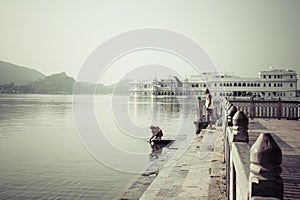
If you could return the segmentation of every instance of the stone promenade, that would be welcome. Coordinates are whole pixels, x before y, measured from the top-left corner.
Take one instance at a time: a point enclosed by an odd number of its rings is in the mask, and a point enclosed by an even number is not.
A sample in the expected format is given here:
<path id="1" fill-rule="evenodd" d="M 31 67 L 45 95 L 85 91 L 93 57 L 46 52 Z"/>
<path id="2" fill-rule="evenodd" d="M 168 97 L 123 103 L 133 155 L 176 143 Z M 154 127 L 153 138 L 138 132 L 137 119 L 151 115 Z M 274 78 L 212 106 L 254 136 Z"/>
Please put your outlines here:
<path id="1" fill-rule="evenodd" d="M 212 199 L 210 200 L 226 199 L 225 193 L 226 189 L 225 180 L 225 166 L 223 163 L 224 141 L 221 127 L 216 127 L 216 130 L 211 130 L 203 129 L 199 135 L 196 135 L 187 151 L 177 160 L 168 166 L 161 169 L 156 177 L 151 177 L 148 183 L 144 183 L 145 191 L 141 191 L 142 195 L 134 199 L 149 200 L 172 199 L 184 200 L 187 199 Z M 283 158 L 283 162 L 281 166 L 283 171 L 281 175 L 284 183 L 284 200 L 300 200 L 300 120 L 254 119 L 249 119 L 249 144 L 252 145 L 258 137 L 260 133 L 271 133 L 273 137 L 282 150 Z"/>
<path id="2" fill-rule="evenodd" d="M 204 130 L 198 135 L 196 135 L 190 147 L 181 157 L 170 165 L 160 170 L 158 175 L 140 198 L 142 200 L 179 199 L 225 199 L 225 166 L 223 163 L 223 136 L 220 126 L 216 130 Z"/>

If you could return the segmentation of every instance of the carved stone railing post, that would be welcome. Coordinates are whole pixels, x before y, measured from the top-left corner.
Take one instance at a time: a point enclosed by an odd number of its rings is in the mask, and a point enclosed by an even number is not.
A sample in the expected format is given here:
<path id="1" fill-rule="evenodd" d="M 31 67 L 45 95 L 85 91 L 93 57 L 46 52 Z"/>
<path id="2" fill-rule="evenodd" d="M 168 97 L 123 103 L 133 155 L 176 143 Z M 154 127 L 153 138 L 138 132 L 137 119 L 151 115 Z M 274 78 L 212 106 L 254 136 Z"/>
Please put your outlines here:
<path id="1" fill-rule="evenodd" d="M 237 111 L 234 115 L 232 119 L 233 125 L 233 142 L 244 142 L 248 143 L 249 141 L 248 132 L 248 128 L 249 120 L 245 113 L 242 111 Z"/>
<path id="2" fill-rule="evenodd" d="M 282 162 L 282 153 L 280 148 L 274 140 L 270 133 L 262 133 L 253 145 L 250 150 L 250 160 L 251 164 L 250 164 L 249 187 L 249 194 L 250 198 L 255 197 L 270 197 L 274 198 L 283 199 L 283 184 L 282 179 L 280 176 L 282 170 L 280 166 Z"/>
<path id="3" fill-rule="evenodd" d="M 226 164 L 225 167 L 226 165 L 226 196 L 229 197 L 230 193 L 229 194 L 230 176 L 230 147 L 231 149 L 229 142 L 227 129 L 228 125 L 228 114 L 229 110 L 233 105 L 226 99 L 225 98 L 224 107 L 224 121 L 223 125 L 224 137 L 224 150 L 225 148 L 224 155 L 224 160 Z"/>
<path id="4" fill-rule="evenodd" d="M 232 122 L 233 126 L 232 127 L 232 133 L 228 137 L 230 141 L 231 146 L 230 149 L 234 143 L 239 142 L 248 143 L 249 140 L 248 135 L 248 126 L 249 122 L 248 118 L 244 112 L 242 111 L 236 111 L 233 117 L 232 118 Z M 229 177 L 228 176 L 226 177 L 230 180 L 228 185 L 230 189 L 229 190 L 229 199 L 231 200 L 236 199 L 236 187 L 237 183 L 236 182 L 236 178 L 235 167 L 233 163 L 233 153 L 231 148 L 230 153 L 230 161 L 229 166 L 230 170 Z"/>
<path id="5" fill-rule="evenodd" d="M 234 115 L 237 111 L 237 110 L 236 106 L 233 106 L 232 103 L 229 107 L 228 111 L 227 112 L 227 120 L 228 126 L 232 126 L 233 125 L 232 120 Z"/>
<path id="6" fill-rule="evenodd" d="M 230 107 L 234 105 L 228 101 L 227 100 L 226 107 L 226 114 L 227 112 L 230 108 Z"/>

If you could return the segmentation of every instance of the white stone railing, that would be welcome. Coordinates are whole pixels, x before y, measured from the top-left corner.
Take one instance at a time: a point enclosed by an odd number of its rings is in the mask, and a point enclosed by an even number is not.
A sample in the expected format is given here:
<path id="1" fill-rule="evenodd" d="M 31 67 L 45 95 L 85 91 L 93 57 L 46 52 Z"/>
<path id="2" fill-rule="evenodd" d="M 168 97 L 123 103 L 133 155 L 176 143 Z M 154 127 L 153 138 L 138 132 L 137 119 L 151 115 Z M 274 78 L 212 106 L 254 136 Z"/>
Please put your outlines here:
<path id="1" fill-rule="evenodd" d="M 280 118 L 291 119 L 299 119 L 300 117 L 300 101 L 293 101 L 281 100 L 279 97 L 278 100 L 254 100 L 253 98 L 250 100 L 246 100 L 230 99 L 229 101 L 235 105 L 237 109 L 242 111 L 250 118 L 275 118 L 282 119 Z"/>
<path id="2" fill-rule="evenodd" d="M 282 155 L 280 147 L 277 144 L 270 133 L 262 133 L 251 147 L 249 146 L 248 128 L 249 120 L 247 116 L 243 111 L 239 111 L 233 104 L 226 100 L 223 100 L 222 104 L 224 108 L 223 115 L 223 119 L 224 141 L 225 145 L 224 149 L 226 168 L 226 174 L 227 196 L 229 200 L 253 200 L 264 199 L 268 200 L 275 199 L 283 199 L 283 183 L 280 174 L 282 170 L 280 166 L 282 161 Z"/>

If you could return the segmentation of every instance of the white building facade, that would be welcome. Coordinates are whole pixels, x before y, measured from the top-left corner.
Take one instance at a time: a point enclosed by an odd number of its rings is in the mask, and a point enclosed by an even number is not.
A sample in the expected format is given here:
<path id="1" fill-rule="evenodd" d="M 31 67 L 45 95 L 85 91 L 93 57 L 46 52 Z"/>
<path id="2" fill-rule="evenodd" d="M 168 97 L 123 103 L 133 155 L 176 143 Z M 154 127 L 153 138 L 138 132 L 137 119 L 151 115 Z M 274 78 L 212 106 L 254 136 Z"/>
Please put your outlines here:
<path id="1" fill-rule="evenodd" d="M 297 75 L 296 71 L 288 69 L 287 70 L 279 69 L 271 69 L 266 71 L 260 71 L 258 78 L 244 78 L 236 76 L 231 73 L 203 73 L 199 75 L 192 75 L 189 79 L 187 78 L 181 80 L 175 76 L 159 80 L 155 78 L 153 81 L 145 82 L 134 82 L 130 83 L 130 94 L 137 97 L 145 97 L 158 98 L 171 97 L 186 98 L 196 96 L 204 96 L 204 90 L 208 87 L 214 98 L 223 97 L 243 98 L 254 97 L 262 99 L 272 99 L 280 97 L 280 98 L 285 99 L 296 98 L 297 94 Z"/>

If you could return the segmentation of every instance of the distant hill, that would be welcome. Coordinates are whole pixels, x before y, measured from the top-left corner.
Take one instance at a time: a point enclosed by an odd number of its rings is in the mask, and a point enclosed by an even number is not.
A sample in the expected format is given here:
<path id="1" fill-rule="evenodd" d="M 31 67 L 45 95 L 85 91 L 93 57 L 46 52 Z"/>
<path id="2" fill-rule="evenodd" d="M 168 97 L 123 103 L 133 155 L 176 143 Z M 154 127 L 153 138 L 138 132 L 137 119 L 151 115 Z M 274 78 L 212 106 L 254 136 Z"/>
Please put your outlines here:
<path id="1" fill-rule="evenodd" d="M 45 77 L 45 75 L 41 73 L 34 69 L 32 69 L 25 67 L 20 66 L 10 63 L 2 61 L 0 61 L 0 85 L 4 84 L 8 84 L 13 82 L 16 85 L 24 85 L 30 83 L 28 82 L 36 81 Z"/>
<path id="2" fill-rule="evenodd" d="M 34 91 L 36 91 L 36 93 L 51 94 L 72 94 L 73 90 L 73 86 L 75 81 L 74 78 L 70 77 L 64 72 L 61 72 L 63 73 L 53 74 L 37 81 L 33 82 L 30 84 Z"/>

